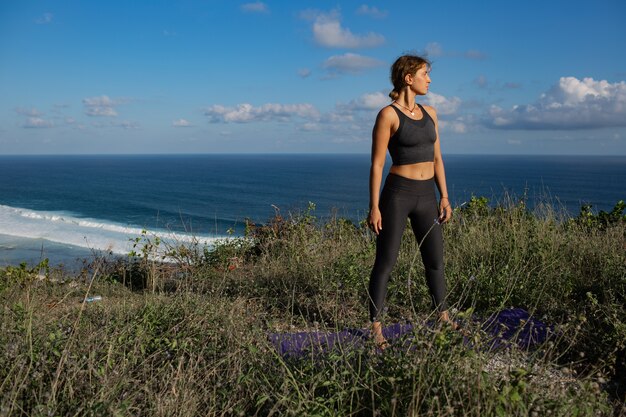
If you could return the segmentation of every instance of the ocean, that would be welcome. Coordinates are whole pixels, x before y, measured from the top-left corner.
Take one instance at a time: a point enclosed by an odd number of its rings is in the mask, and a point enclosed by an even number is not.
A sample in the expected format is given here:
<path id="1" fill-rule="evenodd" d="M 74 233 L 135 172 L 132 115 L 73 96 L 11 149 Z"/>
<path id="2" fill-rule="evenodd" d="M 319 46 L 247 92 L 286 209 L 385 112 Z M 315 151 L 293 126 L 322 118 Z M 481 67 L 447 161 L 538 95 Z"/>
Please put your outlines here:
<path id="1" fill-rule="evenodd" d="M 366 217 L 368 204 L 369 155 L 283 154 L 225 154 L 221 155 L 196 155 L 0 156 L 0 265 L 38 262 L 44 256 L 52 263 L 69 265 L 104 250 L 123 255 L 131 250 L 131 239 L 140 236 L 143 231 L 171 242 L 188 242 L 195 238 L 203 245 L 231 234 L 242 235 L 247 218 L 256 223 L 264 223 L 278 211 L 284 216 L 305 211 L 311 201 L 316 205 L 315 214 L 322 218 L 335 214 L 358 222 Z M 530 207 L 546 201 L 576 216 L 582 204 L 592 204 L 594 210 L 610 210 L 617 201 L 626 199 L 626 156 L 508 156 L 444 155 L 449 193 L 453 205 L 460 205 L 473 195 L 488 197 L 493 205 L 507 198 L 526 198 Z"/>

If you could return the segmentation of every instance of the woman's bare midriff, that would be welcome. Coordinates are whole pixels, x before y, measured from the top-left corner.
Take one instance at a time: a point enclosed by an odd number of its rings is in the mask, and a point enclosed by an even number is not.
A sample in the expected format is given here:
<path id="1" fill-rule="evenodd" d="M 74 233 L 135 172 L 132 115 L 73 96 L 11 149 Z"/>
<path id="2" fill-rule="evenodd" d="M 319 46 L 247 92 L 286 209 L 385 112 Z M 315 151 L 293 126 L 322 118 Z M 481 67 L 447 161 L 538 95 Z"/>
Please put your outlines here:
<path id="1" fill-rule="evenodd" d="M 389 172 L 406 178 L 417 180 L 426 180 L 434 177 L 434 162 L 423 162 L 419 163 L 403 165 L 392 165 Z"/>

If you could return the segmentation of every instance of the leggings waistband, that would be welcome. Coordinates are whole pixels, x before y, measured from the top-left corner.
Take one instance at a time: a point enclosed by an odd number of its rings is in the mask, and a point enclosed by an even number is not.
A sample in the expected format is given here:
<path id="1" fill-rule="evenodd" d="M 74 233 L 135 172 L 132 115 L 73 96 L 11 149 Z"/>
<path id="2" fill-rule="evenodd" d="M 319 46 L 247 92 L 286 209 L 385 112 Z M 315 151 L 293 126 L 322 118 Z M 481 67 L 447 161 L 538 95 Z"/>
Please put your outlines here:
<path id="1" fill-rule="evenodd" d="M 434 193 L 434 177 L 423 180 L 417 180 L 404 177 L 393 173 L 389 173 L 386 178 L 384 187 L 413 193 L 418 195 L 422 195 Z"/>

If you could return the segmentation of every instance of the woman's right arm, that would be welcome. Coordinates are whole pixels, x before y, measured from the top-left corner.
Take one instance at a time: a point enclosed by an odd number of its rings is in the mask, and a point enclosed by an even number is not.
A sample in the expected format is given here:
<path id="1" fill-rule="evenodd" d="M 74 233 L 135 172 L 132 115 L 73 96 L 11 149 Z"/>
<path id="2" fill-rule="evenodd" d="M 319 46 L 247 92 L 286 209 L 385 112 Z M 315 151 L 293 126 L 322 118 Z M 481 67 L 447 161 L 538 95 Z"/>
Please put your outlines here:
<path id="1" fill-rule="evenodd" d="M 371 163 L 369 183 L 370 198 L 368 222 L 377 236 L 382 228 L 382 221 L 379 206 L 380 187 L 382 182 L 382 175 L 393 122 L 393 110 L 386 106 L 379 112 L 373 129 L 372 138 Z"/>

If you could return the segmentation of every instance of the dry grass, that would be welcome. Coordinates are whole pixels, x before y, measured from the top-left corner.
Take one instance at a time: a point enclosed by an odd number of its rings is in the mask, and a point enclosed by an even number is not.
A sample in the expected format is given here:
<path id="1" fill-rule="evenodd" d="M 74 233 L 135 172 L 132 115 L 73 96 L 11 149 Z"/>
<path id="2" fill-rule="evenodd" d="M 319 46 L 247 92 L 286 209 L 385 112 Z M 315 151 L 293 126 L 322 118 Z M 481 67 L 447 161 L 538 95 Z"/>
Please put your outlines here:
<path id="1" fill-rule="evenodd" d="M 475 199 L 467 208 L 456 211 L 455 222 L 445 227 L 446 265 L 451 298 L 459 314 L 470 308 L 481 317 L 508 306 L 523 307 L 558 328 L 560 337 L 530 353 L 515 348 L 493 352 L 468 347 L 458 334 L 447 329 L 415 332 L 408 349 L 375 354 L 370 346 L 307 356 L 298 360 L 281 358 L 267 339 L 268 333 L 313 330 L 333 332 L 349 327 L 364 327 L 367 322 L 365 290 L 373 257 L 374 239 L 366 229 L 339 218 L 319 223 L 312 208 L 293 219 L 274 219 L 264 226 L 250 229 L 248 238 L 227 241 L 212 250 L 176 249 L 180 264 L 158 264 L 141 257 L 133 264 L 97 259 L 90 273 L 72 280 L 57 271 L 57 281 L 35 279 L 37 268 L 8 268 L 0 272 L 0 349 L 0 415 L 264 416 L 275 415 L 366 416 L 478 416 L 609 415 L 622 413 L 623 383 L 619 378 L 626 341 L 626 293 L 625 224 L 621 221 L 603 228 L 561 218 L 551 211 L 531 215 L 521 203 L 493 209 Z M 407 234 L 389 291 L 386 321 L 424 322 L 430 315 L 430 303 L 415 254 L 416 245 Z M 478 346 L 487 337 L 475 327 L 473 337 Z M 84 304 L 85 295 L 101 295 L 103 300 Z"/>

